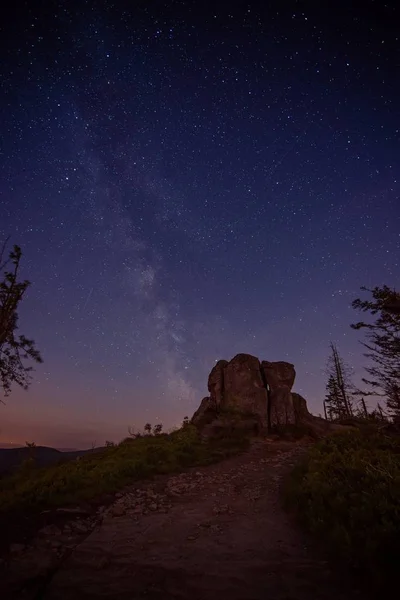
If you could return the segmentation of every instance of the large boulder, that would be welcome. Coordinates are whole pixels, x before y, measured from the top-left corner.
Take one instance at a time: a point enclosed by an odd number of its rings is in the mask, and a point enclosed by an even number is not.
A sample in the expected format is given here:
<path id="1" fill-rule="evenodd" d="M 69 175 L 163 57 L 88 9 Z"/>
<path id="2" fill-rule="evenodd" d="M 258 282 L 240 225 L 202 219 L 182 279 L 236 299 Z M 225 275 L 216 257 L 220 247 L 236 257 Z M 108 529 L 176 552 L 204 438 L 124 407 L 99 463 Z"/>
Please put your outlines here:
<path id="1" fill-rule="evenodd" d="M 257 419 L 251 415 L 236 413 L 223 413 L 218 415 L 215 419 L 206 423 L 201 429 L 203 438 L 213 438 L 229 436 L 233 433 L 241 433 L 247 436 L 252 436 L 260 434 L 260 425 Z"/>
<path id="2" fill-rule="evenodd" d="M 269 427 L 273 429 L 282 427 L 296 424 L 296 418 L 291 394 L 289 388 L 281 387 L 270 391 L 269 398 L 270 398 L 269 421 Z"/>
<path id="3" fill-rule="evenodd" d="M 215 418 L 216 411 L 216 407 L 214 403 L 210 397 L 206 397 L 202 399 L 199 407 L 193 416 L 191 420 L 192 424 L 198 427 L 202 427 L 211 421 Z"/>
<path id="4" fill-rule="evenodd" d="M 295 422 L 301 422 L 314 417 L 309 413 L 306 400 L 298 393 L 291 393 L 295 417 Z"/>
<path id="5" fill-rule="evenodd" d="M 269 398 L 269 427 L 272 428 L 296 424 L 296 417 L 291 393 L 291 389 L 294 383 L 296 373 L 294 367 L 291 363 L 280 361 L 276 362 L 262 361 L 261 369 L 265 383 L 266 381 Z"/>
<path id="6" fill-rule="evenodd" d="M 211 432 L 216 432 L 225 427 L 239 428 L 242 424 L 247 429 L 262 432 L 266 432 L 278 428 L 296 425 L 315 418 L 308 412 L 306 400 L 298 394 L 290 392 L 295 380 L 296 373 L 293 364 L 284 361 L 274 362 L 264 361 L 260 362 L 257 357 L 247 354 L 238 354 L 231 361 L 221 360 L 216 363 L 209 376 L 208 383 L 208 388 L 210 396 L 203 399 L 198 409 L 193 415 L 192 423 L 204 431 Z"/>
<path id="7" fill-rule="evenodd" d="M 293 364 L 283 361 L 272 362 L 266 361 L 261 361 L 261 368 L 265 378 L 270 388 L 273 389 L 284 386 L 291 390 L 295 381 L 296 373 Z"/>
<path id="8" fill-rule="evenodd" d="M 208 390 L 210 394 L 211 401 L 218 407 L 222 404 L 223 400 L 224 390 L 224 368 L 228 365 L 228 361 L 224 360 L 219 360 L 213 368 L 210 373 L 208 380 Z"/>
<path id="9" fill-rule="evenodd" d="M 248 354 L 238 354 L 228 363 L 224 366 L 224 399 L 222 405 L 223 408 L 236 410 L 248 415 L 254 415 L 258 421 L 261 429 L 267 429 L 268 425 L 268 395 L 263 381 L 258 358 Z"/>

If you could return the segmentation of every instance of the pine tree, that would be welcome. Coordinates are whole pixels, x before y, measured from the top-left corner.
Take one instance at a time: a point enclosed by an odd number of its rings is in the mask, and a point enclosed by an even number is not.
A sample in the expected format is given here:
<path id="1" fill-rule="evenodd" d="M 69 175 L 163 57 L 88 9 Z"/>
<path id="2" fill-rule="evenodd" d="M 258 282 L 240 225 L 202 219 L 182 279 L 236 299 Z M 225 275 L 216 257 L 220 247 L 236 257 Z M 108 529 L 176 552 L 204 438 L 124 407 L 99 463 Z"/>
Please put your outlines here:
<path id="1" fill-rule="evenodd" d="M 34 341 L 27 338 L 23 335 L 17 335 L 18 316 L 17 309 L 30 283 L 28 280 L 18 281 L 19 269 L 22 253 L 19 247 L 15 246 L 5 259 L 7 240 L 0 251 L 0 272 L 4 270 L 4 276 L 0 283 L 0 385 L 6 397 L 10 392 L 13 383 L 27 389 L 30 381 L 29 372 L 33 369 L 26 366 L 24 361 L 29 359 L 41 363 L 42 359 Z"/>
<path id="2" fill-rule="evenodd" d="M 326 387 L 327 395 L 325 399 L 328 415 L 332 418 L 341 418 L 351 416 L 353 412 L 351 397 L 353 387 L 350 380 L 350 369 L 341 358 L 335 345 L 332 343 L 330 344 L 331 352 L 327 366 L 328 382 Z"/>
<path id="3" fill-rule="evenodd" d="M 341 418 L 343 418 L 346 414 L 345 406 L 344 405 L 337 382 L 334 376 L 330 375 L 326 387 L 326 391 L 325 404 L 327 417 L 331 420 Z"/>
<path id="4" fill-rule="evenodd" d="M 400 294 L 394 290 L 386 286 L 370 289 L 363 287 L 362 291 L 368 291 L 372 296 L 371 300 L 355 299 L 352 304 L 353 308 L 369 314 L 375 318 L 375 322 L 359 322 L 351 325 L 352 328 L 357 330 L 366 329 L 366 340 L 363 344 L 367 351 L 363 355 L 371 361 L 371 365 L 366 368 L 369 378 L 363 378 L 363 382 L 371 387 L 367 394 L 381 396 L 385 398 L 388 411 L 393 417 L 400 418 Z"/>

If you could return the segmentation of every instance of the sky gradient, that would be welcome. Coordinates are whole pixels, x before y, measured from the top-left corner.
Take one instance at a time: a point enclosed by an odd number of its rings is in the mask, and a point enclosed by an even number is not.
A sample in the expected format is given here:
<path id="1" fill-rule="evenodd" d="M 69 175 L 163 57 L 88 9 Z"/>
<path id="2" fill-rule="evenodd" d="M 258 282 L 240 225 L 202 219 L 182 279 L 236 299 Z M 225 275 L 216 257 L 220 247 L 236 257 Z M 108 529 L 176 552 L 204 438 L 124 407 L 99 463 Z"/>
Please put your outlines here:
<path id="1" fill-rule="evenodd" d="M 215 361 L 244 351 L 265 360 L 287 360 L 296 366 L 295 390 L 305 396 L 312 412 L 321 413 L 326 377 L 324 371 L 331 339 L 359 378 L 364 364 L 359 332 L 349 329 L 357 317 L 350 305 L 362 286 L 388 285 L 400 289 L 400 156 L 399 11 L 394 4 L 363 3 L 363 12 L 337 3 L 334 15 L 310 3 L 242 3 L 235 8 L 222 2 L 208 9 L 198 2 L 155 2 L 121 3 L 49 1 L 39 8 L 33 3 L 15 2 L 8 20 L 3 23 L 1 77 L 0 240 L 8 236 L 23 249 L 23 274 L 33 282 L 20 308 L 20 332 L 35 339 L 43 357 L 28 393 L 16 388 L 0 409 L 0 440 L 82 448 L 125 437 L 128 426 L 141 427 L 148 421 L 171 427 L 192 414 L 207 391 L 207 376 Z"/>

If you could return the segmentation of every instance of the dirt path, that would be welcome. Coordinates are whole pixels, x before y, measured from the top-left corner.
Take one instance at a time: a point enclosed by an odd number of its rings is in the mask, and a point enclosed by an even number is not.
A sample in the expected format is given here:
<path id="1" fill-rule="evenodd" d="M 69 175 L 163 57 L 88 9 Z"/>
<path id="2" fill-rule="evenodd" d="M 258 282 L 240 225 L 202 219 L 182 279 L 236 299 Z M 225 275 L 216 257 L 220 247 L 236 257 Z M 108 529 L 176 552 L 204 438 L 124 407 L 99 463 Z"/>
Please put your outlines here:
<path id="1" fill-rule="evenodd" d="M 22 593 L 17 598 L 40 600 L 138 599 L 225 600 L 299 600 L 315 598 L 322 600 L 344 600 L 357 598 L 356 590 L 340 588 L 340 578 L 330 571 L 328 564 L 305 539 L 282 509 L 279 493 L 282 478 L 304 450 L 302 445 L 267 441 L 254 445 L 246 454 L 220 464 L 171 477 L 166 477 L 126 490 L 102 516 L 102 520 L 32 596 Z"/>

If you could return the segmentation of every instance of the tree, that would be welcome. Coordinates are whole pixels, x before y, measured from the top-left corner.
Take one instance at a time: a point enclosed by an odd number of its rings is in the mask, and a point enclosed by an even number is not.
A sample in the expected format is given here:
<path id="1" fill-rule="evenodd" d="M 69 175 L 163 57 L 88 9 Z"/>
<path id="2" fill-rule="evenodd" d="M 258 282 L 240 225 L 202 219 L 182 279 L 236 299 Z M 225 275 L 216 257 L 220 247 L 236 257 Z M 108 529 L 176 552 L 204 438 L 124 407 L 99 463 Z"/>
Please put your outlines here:
<path id="1" fill-rule="evenodd" d="M 43 362 L 41 356 L 35 346 L 35 342 L 22 335 L 17 336 L 18 322 L 18 315 L 17 310 L 30 283 L 28 280 L 18 281 L 19 270 L 22 253 L 20 248 L 15 245 L 9 255 L 5 258 L 8 239 L 0 250 L 0 273 L 4 270 L 4 275 L 0 283 L 0 386 L 3 390 L 5 397 L 9 394 L 14 383 L 26 389 L 29 387 L 30 379 L 29 373 L 33 368 L 25 366 L 24 361 L 29 359 L 39 363 Z"/>
<path id="2" fill-rule="evenodd" d="M 400 294 L 386 285 L 370 289 L 362 286 L 361 290 L 369 292 L 373 298 L 369 300 L 355 299 L 351 307 L 364 313 L 368 313 L 376 319 L 373 323 L 363 321 L 350 325 L 355 330 L 366 330 L 366 342 L 361 342 L 367 351 L 363 355 L 371 361 L 371 365 L 365 369 L 369 376 L 368 378 L 363 378 L 363 382 L 372 388 L 366 394 L 385 397 L 389 413 L 396 418 L 400 418 Z"/>
<path id="3" fill-rule="evenodd" d="M 151 435 L 152 429 L 152 425 L 150 423 L 146 423 L 144 427 L 144 431 L 146 435 Z"/>
<path id="4" fill-rule="evenodd" d="M 141 436 L 141 433 L 136 431 L 135 430 L 132 426 L 129 426 L 128 429 L 129 436 L 134 439 Z"/>
<path id="5" fill-rule="evenodd" d="M 330 418 L 341 418 L 352 415 L 353 411 L 351 398 L 353 386 L 350 379 L 350 369 L 341 358 L 335 345 L 331 342 L 330 346 L 331 350 L 331 354 L 328 360 L 327 368 L 328 380 L 326 388 L 327 394 L 325 400 L 325 404 L 327 408 L 327 412 Z"/>
<path id="6" fill-rule="evenodd" d="M 346 414 L 345 406 L 344 405 L 337 382 L 334 376 L 330 374 L 326 387 L 326 394 L 324 402 L 324 407 L 325 413 L 327 418 L 331 420 L 344 417 Z"/>
<path id="7" fill-rule="evenodd" d="M 163 427 L 162 423 L 157 423 L 159 424 L 154 425 L 153 430 L 153 435 L 160 435 L 162 432 Z"/>
<path id="8" fill-rule="evenodd" d="M 364 398 L 361 398 L 362 415 L 366 418 L 368 418 L 368 412 Z"/>

